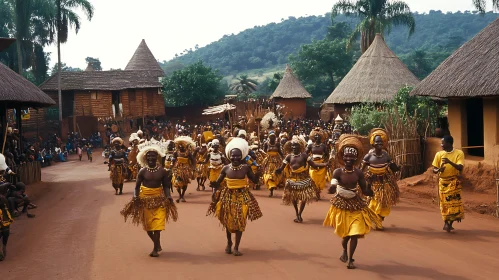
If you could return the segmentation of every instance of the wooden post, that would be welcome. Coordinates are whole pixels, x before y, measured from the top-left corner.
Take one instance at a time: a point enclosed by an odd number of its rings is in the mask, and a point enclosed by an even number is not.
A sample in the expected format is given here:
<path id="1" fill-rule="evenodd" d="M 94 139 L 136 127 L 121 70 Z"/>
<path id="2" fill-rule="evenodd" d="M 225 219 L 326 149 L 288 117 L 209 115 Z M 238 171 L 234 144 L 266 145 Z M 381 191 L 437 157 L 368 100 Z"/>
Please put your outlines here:
<path id="1" fill-rule="evenodd" d="M 76 129 L 76 102 L 77 101 L 73 100 L 73 115 L 72 113 L 73 117 L 73 132 L 74 132 L 78 131 Z M 81 138 L 81 135 L 80 136 Z"/>
<path id="2" fill-rule="evenodd" d="M 1 108 L 0 106 L 0 115 L 4 132 L 3 142 L 2 147 L 2 154 L 4 153 L 4 149 L 5 147 L 8 130 L 8 126 L 7 115 L 6 117 L 7 111 L 5 103 Z"/>
<path id="3" fill-rule="evenodd" d="M 144 111 L 144 91 L 142 91 L 142 105 L 141 109 L 142 113 L 142 126 L 145 126 L 145 122 Z"/>
<path id="4" fill-rule="evenodd" d="M 22 141 L 23 137 L 22 120 L 21 107 L 19 106 L 20 107 L 16 107 L 16 124 L 19 134 L 18 148 L 20 152 L 21 154 L 23 150 L 23 143 Z"/>

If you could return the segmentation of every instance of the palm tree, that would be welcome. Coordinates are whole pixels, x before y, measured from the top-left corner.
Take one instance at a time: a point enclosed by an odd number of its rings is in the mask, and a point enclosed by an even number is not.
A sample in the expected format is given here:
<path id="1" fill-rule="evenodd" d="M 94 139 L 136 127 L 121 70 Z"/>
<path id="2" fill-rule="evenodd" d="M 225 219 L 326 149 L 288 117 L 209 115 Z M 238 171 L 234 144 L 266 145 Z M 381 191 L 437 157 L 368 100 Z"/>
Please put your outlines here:
<path id="1" fill-rule="evenodd" d="M 486 0 L 472 0 L 472 1 L 474 5 L 478 10 L 481 13 L 485 13 L 486 5 Z M 492 3 L 493 9 L 499 10 L 499 0 L 492 0 Z"/>
<path id="2" fill-rule="evenodd" d="M 56 18 L 55 24 L 57 32 L 57 41 L 58 63 L 58 91 L 59 113 L 59 120 L 62 130 L 62 104 L 61 81 L 61 54 L 60 47 L 61 43 L 67 42 L 69 30 L 72 26 L 77 34 L 81 26 L 80 17 L 73 10 L 78 8 L 82 10 L 90 21 L 92 18 L 94 13 L 94 9 L 91 3 L 87 0 L 56 0 Z"/>
<path id="3" fill-rule="evenodd" d="M 362 54 L 364 53 L 373 41 L 377 33 L 384 34 L 385 32 L 389 33 L 392 26 L 403 25 L 409 27 L 409 36 L 415 31 L 415 21 L 408 5 L 402 1 L 396 1 L 390 2 L 387 0 L 358 0 L 355 2 L 348 0 L 342 0 L 333 6 L 332 12 L 333 16 L 338 15 L 341 11 L 347 16 L 352 16 L 360 18 L 360 22 L 356 26 L 348 41 L 349 48 L 360 33 L 360 42 Z"/>
<path id="4" fill-rule="evenodd" d="M 247 99 L 248 95 L 255 91 L 256 91 L 258 83 L 256 80 L 251 79 L 246 75 L 242 75 L 233 83 L 232 83 L 229 89 L 239 95 L 243 95 Z"/>
<path id="5" fill-rule="evenodd" d="M 14 5 L 15 29 L 16 45 L 18 69 L 18 74 L 22 75 L 23 69 L 22 65 L 23 60 L 22 45 L 24 40 L 29 36 L 30 30 L 30 22 L 32 11 L 32 0 L 15 0 Z"/>

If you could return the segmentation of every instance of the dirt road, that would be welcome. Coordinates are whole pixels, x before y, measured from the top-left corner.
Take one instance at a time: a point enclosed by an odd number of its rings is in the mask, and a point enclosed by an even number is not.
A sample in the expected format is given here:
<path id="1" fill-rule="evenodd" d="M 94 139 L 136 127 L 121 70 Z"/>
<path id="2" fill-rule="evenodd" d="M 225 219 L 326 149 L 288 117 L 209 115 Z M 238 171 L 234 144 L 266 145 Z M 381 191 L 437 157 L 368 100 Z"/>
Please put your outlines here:
<path id="1" fill-rule="evenodd" d="M 254 191 L 264 214 L 262 219 L 249 223 L 243 237 L 240 249 L 244 256 L 236 257 L 224 253 L 225 235 L 215 218 L 205 216 L 211 192 L 195 192 L 195 186 L 190 187 L 186 196 L 187 202 L 179 205 L 179 222 L 168 225 L 162 236 L 163 252 L 159 258 L 150 258 L 148 254 L 152 248 L 151 241 L 142 229 L 123 222 L 119 212 L 132 195 L 134 183 L 126 183 L 124 195 L 115 197 L 103 158 L 98 158 L 92 163 L 85 161 L 79 162 L 73 161 L 42 169 L 44 183 L 30 186 L 28 191 L 39 208 L 33 211 L 38 216 L 34 219 L 20 218 L 13 224 L 7 259 L 0 264 L 1 279 L 107 279 L 275 279 L 331 279 L 345 276 L 354 279 L 449 279 L 459 280 L 496 279 L 499 268 L 499 220 L 488 216 L 469 214 L 461 224 L 456 224 L 456 232 L 451 235 L 442 231 L 443 224 L 436 206 L 430 208 L 403 200 L 386 220 L 384 232 L 372 232 L 360 241 L 355 257 L 358 270 L 348 270 L 338 259 L 342 251 L 340 241 L 331 228 L 322 227 L 322 222 L 329 208 L 328 198 L 310 205 L 304 210 L 304 224 L 293 224 L 294 208 L 281 205 L 280 198 L 267 198 L 268 191 Z"/>

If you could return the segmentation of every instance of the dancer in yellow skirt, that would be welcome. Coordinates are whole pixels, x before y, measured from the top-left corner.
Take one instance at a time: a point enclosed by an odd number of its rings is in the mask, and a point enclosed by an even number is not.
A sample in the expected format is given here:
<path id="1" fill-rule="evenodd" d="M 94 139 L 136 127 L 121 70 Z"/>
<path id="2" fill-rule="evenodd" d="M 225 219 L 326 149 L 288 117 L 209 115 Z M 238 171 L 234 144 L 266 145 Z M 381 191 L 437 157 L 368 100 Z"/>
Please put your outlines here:
<path id="1" fill-rule="evenodd" d="M 160 158 L 165 156 L 162 147 L 157 143 L 147 142 L 139 146 L 138 162 L 143 167 L 138 174 L 133 198 L 124 208 L 121 212 L 125 219 L 131 219 L 133 224 L 137 225 L 141 225 L 153 242 L 153 250 L 149 255 L 152 257 L 158 257 L 159 253 L 162 249 L 160 241 L 160 232 L 165 229 L 165 224 L 170 220 L 176 221 L 178 217 L 177 210 L 170 193 L 170 188 L 172 181 L 172 175 L 171 171 L 164 168 L 158 163 Z"/>
<path id="2" fill-rule="evenodd" d="M 464 208 L 462 198 L 462 186 L 459 178 L 464 167 L 464 153 L 460 150 L 453 148 L 453 140 L 452 136 L 445 136 L 442 140 L 442 147 L 443 151 L 438 152 L 435 156 L 432 165 L 434 167 L 433 172 L 439 174 L 439 194 L 441 215 L 444 221 L 444 225 L 443 230 L 449 232 L 454 230 L 453 225 L 455 221 L 460 222 L 464 217 Z"/>
<path id="3" fill-rule="evenodd" d="M 285 144 L 284 151 L 291 151 L 284 160 L 281 166 L 276 170 L 276 174 L 280 175 L 287 166 L 289 170 L 286 175 L 286 180 L 283 197 L 283 201 L 284 205 L 294 205 L 296 216 L 295 223 L 303 223 L 302 214 L 307 203 L 311 202 L 311 199 L 316 198 L 317 194 L 317 189 L 309 174 L 309 165 L 314 168 L 326 167 L 327 163 L 315 163 L 310 156 L 309 158 L 304 152 L 306 145 L 305 140 L 297 136 L 293 136 L 292 140 Z"/>
<path id="4" fill-rule="evenodd" d="M 204 192 L 205 188 L 205 185 L 204 185 L 208 177 L 208 166 L 206 162 L 206 159 L 208 155 L 208 151 L 207 147 L 205 143 L 203 143 L 197 155 L 196 172 L 196 180 L 198 185 L 196 190 L 198 191 L 203 190 Z"/>
<path id="5" fill-rule="evenodd" d="M 136 133 L 132 133 L 129 138 L 130 147 L 128 148 L 129 150 L 127 158 L 128 158 L 128 181 L 135 180 L 136 180 L 137 174 L 140 169 L 140 167 L 137 162 L 138 147 L 140 138 L 138 137 Z"/>
<path id="6" fill-rule="evenodd" d="M 314 142 L 307 146 L 307 152 L 312 158 L 315 163 L 323 163 L 328 162 L 328 150 L 326 144 L 322 143 L 322 141 L 327 139 L 327 134 L 319 128 L 314 128 L 310 134 L 310 139 Z M 310 168 L 309 170 L 310 176 L 314 182 L 317 188 L 317 199 L 320 200 L 321 191 L 325 188 L 327 180 L 327 170 L 326 166 L 321 168 Z"/>
<path id="7" fill-rule="evenodd" d="M 391 208 L 393 206 L 398 202 L 400 194 L 394 173 L 395 172 L 399 171 L 399 167 L 392 160 L 386 149 L 388 144 L 388 134 L 384 129 L 376 128 L 371 131 L 369 136 L 370 144 L 374 147 L 365 156 L 362 163 L 362 170 L 365 171 L 365 177 L 369 188 L 373 190 L 374 196 L 369 198 L 369 208 L 379 215 L 382 221 L 390 214 Z M 383 229 L 382 227 L 377 229 L 379 230 Z"/>
<path id="8" fill-rule="evenodd" d="M 209 174 L 208 178 L 210 182 L 210 188 L 211 186 L 214 194 L 216 182 L 219 177 L 224 164 L 228 164 L 228 161 L 224 154 L 220 150 L 220 143 L 218 139 L 214 139 L 209 144 L 209 152 L 206 158 L 205 163 L 209 163 L 208 170 L 209 168 Z"/>
<path id="9" fill-rule="evenodd" d="M 269 197 L 272 197 L 274 190 L 283 184 L 283 178 L 282 174 L 278 175 L 275 172 L 282 163 L 284 156 L 283 156 L 281 148 L 274 131 L 269 131 L 268 140 L 264 145 L 264 149 L 267 154 L 267 157 L 262 164 L 263 168 L 263 176 L 264 182 L 267 186 L 270 192 Z"/>
<path id="10" fill-rule="evenodd" d="M 236 256 L 240 256 L 243 254 L 239 251 L 239 247 L 243 232 L 245 231 L 247 220 L 253 221 L 262 217 L 262 213 L 256 200 L 249 190 L 248 179 L 254 182 L 258 181 L 258 177 L 254 174 L 249 166 L 243 163 L 243 159 L 247 156 L 249 149 L 247 142 L 239 138 L 235 138 L 226 145 L 226 151 L 227 157 L 232 161 L 229 165 L 224 166 L 219 177 L 216 182 L 216 192 L 210 205 L 208 210 L 207 215 L 213 214 L 219 219 L 220 223 L 226 231 L 227 239 L 226 253 Z M 234 247 L 232 252 L 232 233 L 235 233 L 236 237 Z M 226 180 L 226 186 L 220 188 L 221 182 Z"/>
<path id="11" fill-rule="evenodd" d="M 126 165 L 128 161 L 125 151 L 123 148 L 123 140 L 119 137 L 114 137 L 111 143 L 114 147 L 109 156 L 110 179 L 112 180 L 112 185 L 115 190 L 115 195 L 122 194 L 126 171 Z"/>
<path id="12" fill-rule="evenodd" d="M 337 160 L 345 167 L 336 169 L 333 173 L 332 188 L 336 194 L 331 199 L 331 206 L 324 221 L 324 226 L 331 226 L 335 228 L 335 233 L 342 238 L 343 253 L 340 259 L 343 262 L 348 263 L 347 268 L 351 269 L 355 268 L 353 256 L 357 246 L 358 238 L 363 238 L 373 228 L 381 226 L 381 221 L 377 215 L 369 208 L 366 201 L 360 197 L 358 186 L 364 195 L 373 196 L 373 192 L 368 186 L 366 182 L 362 171 L 354 166 L 359 164 L 361 158 L 362 148 L 362 144 L 356 136 L 350 135 L 341 135 L 337 147 Z M 350 242 L 350 251 L 348 255 L 347 251 L 348 242 Z"/>
<path id="13" fill-rule="evenodd" d="M 176 150 L 174 154 L 175 161 L 173 167 L 173 185 L 177 190 L 179 197 L 176 201 L 178 203 L 181 201 L 186 203 L 185 197 L 185 193 L 190 182 L 194 178 L 195 162 L 196 155 L 198 150 L 195 150 L 195 143 L 190 137 L 186 136 L 178 136 L 174 141 L 176 146 Z"/>

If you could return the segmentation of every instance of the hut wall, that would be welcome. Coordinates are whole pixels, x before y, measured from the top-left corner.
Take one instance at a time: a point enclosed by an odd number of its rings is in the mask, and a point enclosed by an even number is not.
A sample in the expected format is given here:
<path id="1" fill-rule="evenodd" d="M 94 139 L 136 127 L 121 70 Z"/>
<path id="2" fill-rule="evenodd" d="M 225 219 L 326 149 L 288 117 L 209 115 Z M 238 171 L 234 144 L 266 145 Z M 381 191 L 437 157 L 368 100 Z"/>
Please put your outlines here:
<path id="1" fill-rule="evenodd" d="M 276 98 L 275 102 L 280 105 L 284 106 L 283 112 L 286 118 L 290 118 L 294 119 L 303 118 L 306 116 L 306 100 L 304 99 L 292 98 L 288 99 Z"/>
<path id="2" fill-rule="evenodd" d="M 424 153 L 423 164 L 424 170 L 426 170 L 431 166 L 436 153 L 442 150 L 441 145 L 441 138 L 435 137 L 429 137 L 425 139 L 425 148 Z"/>
<path id="3" fill-rule="evenodd" d="M 484 130 L 484 160 L 489 163 L 492 164 L 499 160 L 499 131 L 498 127 L 499 123 L 499 97 L 492 98 L 483 98 Z"/>
<path id="4" fill-rule="evenodd" d="M 74 114 L 77 116 L 92 116 L 92 106 L 91 99 L 92 95 L 87 91 L 77 91 L 76 90 L 74 99 L 75 101 L 75 110 Z"/>

